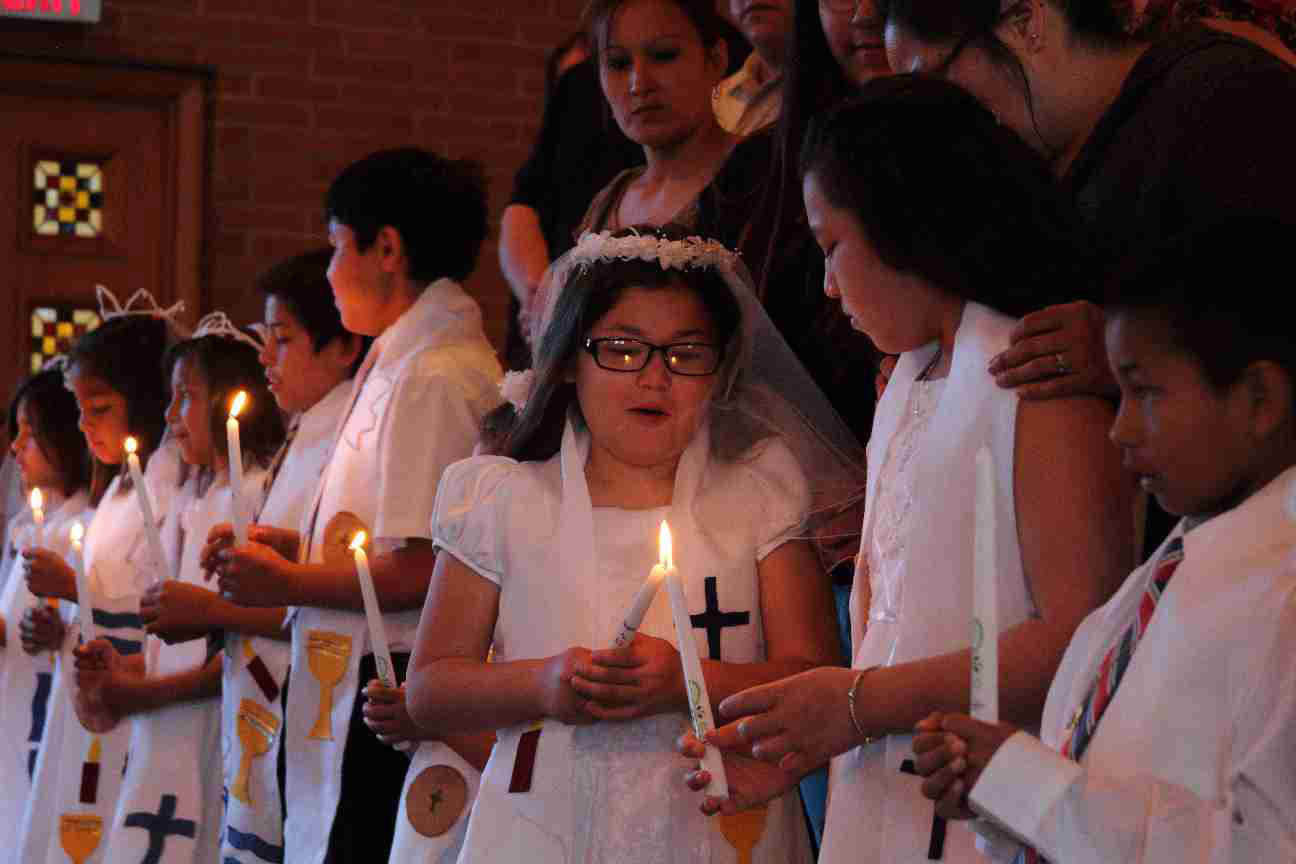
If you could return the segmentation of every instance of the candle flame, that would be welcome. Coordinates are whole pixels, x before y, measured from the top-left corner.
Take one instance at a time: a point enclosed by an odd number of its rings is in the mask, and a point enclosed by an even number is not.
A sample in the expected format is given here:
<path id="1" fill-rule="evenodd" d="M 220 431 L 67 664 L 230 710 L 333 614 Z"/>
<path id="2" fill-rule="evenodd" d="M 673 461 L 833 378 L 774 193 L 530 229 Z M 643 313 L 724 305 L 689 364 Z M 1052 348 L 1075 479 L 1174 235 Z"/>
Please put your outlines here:
<path id="1" fill-rule="evenodd" d="M 84 536 L 84 528 L 82 523 L 78 522 L 73 524 L 70 530 L 70 539 L 72 543 L 77 543 L 81 542 Z"/>
<path id="2" fill-rule="evenodd" d="M 359 531 L 352 540 L 349 546 L 349 550 L 353 552 L 360 549 L 364 546 L 367 536 L 365 531 Z"/>
<path id="3" fill-rule="evenodd" d="M 39 487 L 35 487 L 31 490 L 30 497 L 30 505 L 33 511 L 39 510 L 43 509 L 43 495 Z"/>
<path id="4" fill-rule="evenodd" d="M 248 397 L 245 391 L 240 390 L 234 395 L 229 412 L 229 418 L 237 418 L 245 406 L 247 402 Z"/>
<path id="5" fill-rule="evenodd" d="M 667 522 L 663 520 L 659 535 L 659 553 L 661 566 L 669 569 L 673 567 L 672 543 L 671 534 Z"/>
<path id="6" fill-rule="evenodd" d="M 133 436 L 125 438 L 124 449 L 129 454 L 135 454 L 138 448 L 138 442 Z"/>

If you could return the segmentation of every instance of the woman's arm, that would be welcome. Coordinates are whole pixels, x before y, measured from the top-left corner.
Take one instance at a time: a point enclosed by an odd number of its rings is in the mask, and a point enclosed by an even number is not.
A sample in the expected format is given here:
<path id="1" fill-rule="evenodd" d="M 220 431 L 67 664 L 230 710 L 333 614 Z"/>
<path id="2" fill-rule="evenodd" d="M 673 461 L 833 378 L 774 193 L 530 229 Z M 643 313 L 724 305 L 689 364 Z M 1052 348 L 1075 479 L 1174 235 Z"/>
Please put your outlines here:
<path id="1" fill-rule="evenodd" d="M 593 719 L 583 715 L 584 700 L 570 689 L 571 670 L 577 658 L 589 653 L 575 648 L 549 659 L 493 663 L 486 662 L 498 614 L 500 589 L 444 550 L 439 554 L 426 598 L 409 666 L 406 689 L 409 714 L 417 725 L 439 738 L 454 733 L 482 733 L 548 716 L 571 722 Z"/>

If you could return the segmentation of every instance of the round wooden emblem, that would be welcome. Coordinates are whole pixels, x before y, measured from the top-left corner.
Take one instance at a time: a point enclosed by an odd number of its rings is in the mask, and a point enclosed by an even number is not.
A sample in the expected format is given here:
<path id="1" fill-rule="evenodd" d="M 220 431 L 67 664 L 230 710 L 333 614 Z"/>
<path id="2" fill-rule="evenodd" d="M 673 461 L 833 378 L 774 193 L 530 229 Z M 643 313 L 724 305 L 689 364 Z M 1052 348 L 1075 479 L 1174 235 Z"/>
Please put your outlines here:
<path id="1" fill-rule="evenodd" d="M 448 832 L 458 821 L 466 805 L 469 791 L 467 782 L 459 771 L 448 765 L 433 765 L 423 770 L 415 779 L 408 789 L 405 803 L 407 818 L 417 832 L 426 837 L 438 837 Z"/>
<path id="2" fill-rule="evenodd" d="M 339 511 L 326 523 L 321 552 L 323 560 L 330 564 L 342 564 L 354 561 L 354 554 L 348 547 L 358 531 L 364 531 L 369 534 L 368 529 L 359 517 L 348 511 Z M 364 545 L 366 553 L 372 555 L 372 536 L 368 536 Z"/>

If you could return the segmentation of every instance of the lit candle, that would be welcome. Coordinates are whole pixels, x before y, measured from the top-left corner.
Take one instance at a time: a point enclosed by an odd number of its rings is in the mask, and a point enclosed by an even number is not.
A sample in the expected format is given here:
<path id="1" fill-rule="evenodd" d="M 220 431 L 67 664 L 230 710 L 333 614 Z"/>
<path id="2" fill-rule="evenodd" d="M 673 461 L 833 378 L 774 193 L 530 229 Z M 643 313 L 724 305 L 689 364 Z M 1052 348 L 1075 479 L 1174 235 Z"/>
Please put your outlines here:
<path id="1" fill-rule="evenodd" d="M 88 575 L 85 571 L 83 552 L 84 527 L 78 522 L 71 527 L 70 534 L 72 565 L 76 579 L 77 601 L 82 640 L 87 643 L 93 640 L 92 598 L 90 590 Z"/>
<path id="2" fill-rule="evenodd" d="M 690 718 L 696 737 L 704 742 L 707 733 L 715 728 L 710 702 L 679 574 L 673 563 L 671 537 L 667 524 L 663 521 L 660 536 L 660 562 L 658 566 L 663 572 L 670 600 L 690 711 Z M 711 777 L 705 791 L 709 796 L 728 798 L 727 778 L 719 750 L 708 743 L 701 764 Z"/>
<path id="3" fill-rule="evenodd" d="M 29 501 L 32 512 L 35 529 L 35 538 L 32 545 L 40 548 L 43 544 L 44 517 L 43 500 L 43 495 L 39 487 L 34 487 L 31 491 Z"/>
<path id="4" fill-rule="evenodd" d="M 363 547 L 367 536 L 363 530 L 355 535 L 349 547 L 353 551 L 364 604 L 370 637 L 373 647 L 378 676 L 384 685 L 394 689 L 397 685 L 391 658 L 389 644 L 377 599 L 367 557 Z"/>
<path id="5" fill-rule="evenodd" d="M 667 573 L 664 563 L 659 563 L 652 568 L 648 577 L 637 594 L 633 604 L 623 620 L 613 641 L 613 648 L 620 648 L 630 643 L 642 623 L 643 618 L 651 605 Z M 668 538 L 668 529 L 663 521 L 664 536 Z"/>
<path id="6" fill-rule="evenodd" d="M 984 446 L 977 452 L 976 463 L 973 607 L 970 714 L 977 719 L 989 723 L 998 723 L 998 626 L 995 518 L 996 487 L 993 462 L 989 448 Z"/>
<path id="7" fill-rule="evenodd" d="M 226 426 L 227 437 L 232 518 L 236 544 L 241 545 L 248 541 L 248 518 L 243 507 L 242 487 L 243 483 L 243 463 L 240 439 L 240 429 L 237 417 L 247 403 L 247 394 L 241 390 L 233 397 Z"/>
<path id="8" fill-rule="evenodd" d="M 126 451 L 128 468 L 136 491 L 136 496 L 143 520 L 147 539 L 156 564 L 155 581 L 162 582 L 168 569 L 158 526 L 154 518 L 152 504 L 137 454 L 138 444 L 134 437 L 127 437 L 124 446 Z"/>

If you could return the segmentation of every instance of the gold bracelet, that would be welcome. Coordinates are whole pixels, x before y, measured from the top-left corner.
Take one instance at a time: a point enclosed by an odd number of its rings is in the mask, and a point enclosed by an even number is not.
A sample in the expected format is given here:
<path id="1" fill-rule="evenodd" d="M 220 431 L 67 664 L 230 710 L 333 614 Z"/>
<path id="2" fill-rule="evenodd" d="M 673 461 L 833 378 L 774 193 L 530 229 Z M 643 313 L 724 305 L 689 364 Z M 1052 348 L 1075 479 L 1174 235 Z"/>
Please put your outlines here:
<path id="1" fill-rule="evenodd" d="M 866 746 L 872 743 L 875 739 L 865 733 L 858 720 L 855 707 L 856 696 L 859 685 L 867 673 L 877 667 L 870 667 L 857 673 L 847 693 L 849 715 L 854 729 L 861 740 L 860 745 Z"/>

